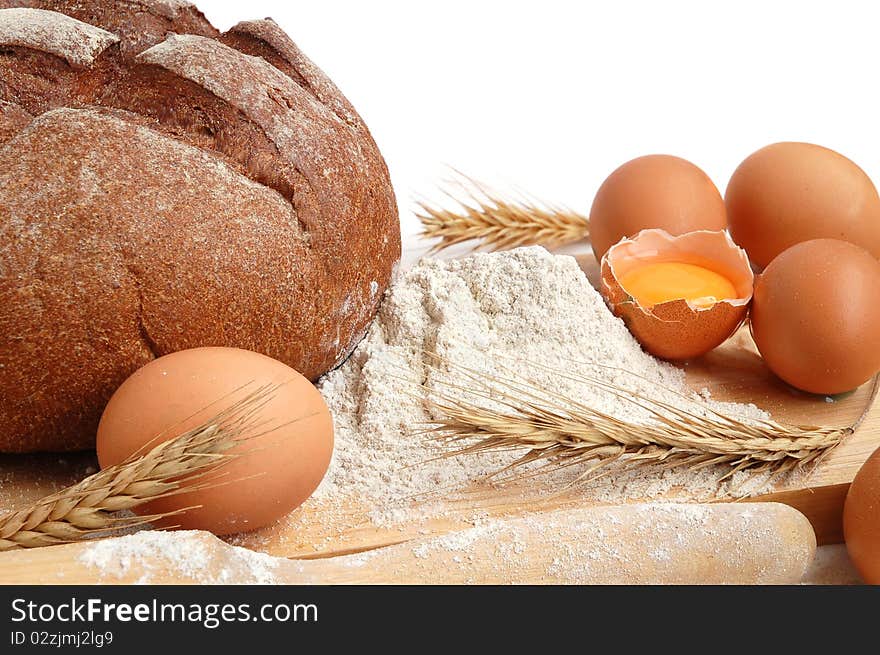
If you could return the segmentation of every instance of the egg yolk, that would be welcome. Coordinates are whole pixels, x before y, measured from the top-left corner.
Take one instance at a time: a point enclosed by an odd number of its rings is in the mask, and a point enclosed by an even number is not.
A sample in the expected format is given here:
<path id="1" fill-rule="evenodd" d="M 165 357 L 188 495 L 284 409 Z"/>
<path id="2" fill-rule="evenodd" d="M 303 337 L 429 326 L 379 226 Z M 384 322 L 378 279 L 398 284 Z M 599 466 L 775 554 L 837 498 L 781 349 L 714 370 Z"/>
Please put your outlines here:
<path id="1" fill-rule="evenodd" d="M 662 262 L 643 265 L 625 274 L 619 281 L 623 288 L 645 308 L 650 308 L 658 304 L 675 300 L 686 300 L 698 306 L 710 306 L 719 300 L 736 298 L 737 294 L 734 285 L 725 277 L 709 269 L 692 264 L 672 262 Z"/>

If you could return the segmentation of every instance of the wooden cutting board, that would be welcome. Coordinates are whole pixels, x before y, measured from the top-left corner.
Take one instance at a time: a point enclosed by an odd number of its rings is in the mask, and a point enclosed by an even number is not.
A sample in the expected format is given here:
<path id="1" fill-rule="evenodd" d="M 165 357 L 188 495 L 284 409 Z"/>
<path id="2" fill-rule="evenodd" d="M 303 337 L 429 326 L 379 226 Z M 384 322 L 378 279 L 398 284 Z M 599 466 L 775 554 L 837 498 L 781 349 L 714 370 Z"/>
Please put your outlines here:
<path id="1" fill-rule="evenodd" d="M 772 488 L 770 492 L 753 500 L 772 500 L 789 504 L 804 513 L 813 524 L 820 544 L 841 542 L 841 513 L 848 486 L 864 461 L 880 446 L 880 406 L 872 405 L 880 384 L 877 379 L 853 393 L 831 399 L 800 393 L 783 384 L 769 372 L 758 355 L 747 329 L 743 329 L 729 342 L 712 353 L 685 366 L 688 382 L 696 391 L 707 387 L 715 399 L 753 403 L 769 411 L 777 421 L 803 425 L 849 426 L 861 420 L 861 428 L 804 477 Z M 436 512 L 436 498 L 425 504 L 425 512 L 409 511 L 405 522 L 376 526 L 370 518 L 372 508 L 356 498 L 336 499 L 332 508 L 312 501 L 280 523 L 252 533 L 231 538 L 232 543 L 281 557 L 306 559 L 325 558 L 360 552 L 471 527 L 475 522 L 489 518 L 514 518 L 535 513 L 596 504 L 578 490 L 555 495 L 537 494 L 526 484 L 502 487 L 478 486 L 446 503 L 441 513 Z M 95 470 L 96 462 L 93 452 L 69 455 L 0 456 L 0 508 L 16 508 L 76 481 Z M 0 581 L 16 567 L 17 553 L 0 554 Z M 578 259 L 590 279 L 596 280 L 596 264 L 590 255 L 579 255 Z M 64 556 L 51 557 L 51 567 L 64 569 Z M 73 555 L 68 563 L 72 570 L 78 566 Z"/>

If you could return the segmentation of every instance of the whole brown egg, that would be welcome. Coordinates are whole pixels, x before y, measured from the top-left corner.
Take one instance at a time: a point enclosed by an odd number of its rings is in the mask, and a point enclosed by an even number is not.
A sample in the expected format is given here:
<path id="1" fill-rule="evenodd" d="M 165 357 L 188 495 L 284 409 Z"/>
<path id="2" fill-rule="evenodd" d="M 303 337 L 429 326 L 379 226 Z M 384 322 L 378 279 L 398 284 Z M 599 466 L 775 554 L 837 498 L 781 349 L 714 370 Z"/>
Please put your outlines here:
<path id="1" fill-rule="evenodd" d="M 735 171 L 728 185 L 725 196 L 730 231 L 735 242 L 746 250 L 752 262 L 760 268 L 767 266 L 781 252 L 800 242 L 821 238 L 838 239 L 856 244 L 867 250 L 876 258 L 880 258 L 880 196 L 867 174 L 853 162 L 835 151 L 814 144 L 785 142 L 770 145 L 749 156 Z"/>
<path id="2" fill-rule="evenodd" d="M 790 385 L 810 393 L 831 395 L 854 390 L 880 371 L 880 263 L 867 251 L 851 243 L 828 239 L 819 239 L 800 243 L 780 254 L 756 279 L 750 317 L 752 334 L 760 352 L 769 368 Z"/>
<path id="3" fill-rule="evenodd" d="M 334 446 L 332 417 L 318 390 L 304 377 L 283 363 L 257 353 L 233 348 L 210 347 L 181 351 L 157 358 L 131 375 L 116 391 L 106 407 L 98 427 L 97 452 L 102 469 L 115 464 L 202 425 L 258 389 L 272 387 L 274 391 L 253 409 L 253 427 L 229 453 L 237 455 L 215 475 L 184 482 L 185 492 L 156 499 L 136 509 L 139 514 L 174 514 L 158 524 L 210 531 L 219 535 L 253 530 L 277 520 L 303 503 L 316 489 L 327 470 Z"/>
<path id="4" fill-rule="evenodd" d="M 843 517 L 845 539 L 848 552 L 853 563 L 865 582 L 871 584 L 880 584 L 880 450 L 877 450 L 862 467 L 853 481 L 846 498 Z"/>
<path id="5" fill-rule="evenodd" d="M 726 229 L 727 223 L 724 202 L 716 186 L 700 168 L 682 158 L 666 155 L 648 155 L 633 160 L 620 166 L 602 184 L 595 197 L 590 214 L 590 237 L 596 260 L 600 261 L 607 251 L 622 239 L 632 237 L 646 229 L 661 229 L 674 236 L 701 230 L 718 231 Z"/>

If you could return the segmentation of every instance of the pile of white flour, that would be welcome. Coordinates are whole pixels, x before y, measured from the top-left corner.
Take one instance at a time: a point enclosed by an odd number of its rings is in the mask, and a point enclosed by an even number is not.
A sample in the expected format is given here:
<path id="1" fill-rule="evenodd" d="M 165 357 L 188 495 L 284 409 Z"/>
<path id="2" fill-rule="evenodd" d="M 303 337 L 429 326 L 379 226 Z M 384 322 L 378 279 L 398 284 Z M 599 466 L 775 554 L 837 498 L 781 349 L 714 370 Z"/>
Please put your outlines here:
<path id="1" fill-rule="evenodd" d="M 315 496 L 318 501 L 351 496 L 376 507 L 375 516 L 419 500 L 455 492 L 514 461 L 521 453 L 498 453 L 435 459 L 450 448 L 418 433 L 432 419 L 423 402 L 424 394 L 438 388 L 434 361 L 428 353 L 435 353 L 441 359 L 492 375 L 510 378 L 511 367 L 539 386 L 633 423 L 649 421 L 647 412 L 605 390 L 555 374 L 554 370 L 604 380 L 651 397 L 681 406 L 683 393 L 702 405 L 746 417 L 768 418 L 754 406 L 717 404 L 688 390 L 681 370 L 647 355 L 619 319 L 615 318 L 572 257 L 552 255 L 542 248 L 532 247 L 450 261 L 426 259 L 399 276 L 390 289 L 369 334 L 343 366 L 325 377 L 319 387 L 335 419 L 336 447 L 330 470 Z M 651 496 L 682 488 L 690 490 L 692 496 L 713 495 L 717 488 L 718 473 L 661 472 L 641 466 L 640 471 L 608 476 L 588 485 L 583 492 L 604 500 Z M 447 371 L 442 379 L 463 384 L 463 377 Z"/>

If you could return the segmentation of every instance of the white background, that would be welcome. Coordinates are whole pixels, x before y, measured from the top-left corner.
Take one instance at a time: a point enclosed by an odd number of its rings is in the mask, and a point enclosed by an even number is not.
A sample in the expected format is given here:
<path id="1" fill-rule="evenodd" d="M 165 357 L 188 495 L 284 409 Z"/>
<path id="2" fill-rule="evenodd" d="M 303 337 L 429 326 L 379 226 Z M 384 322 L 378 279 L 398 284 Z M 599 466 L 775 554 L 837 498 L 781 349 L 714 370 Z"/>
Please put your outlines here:
<path id="1" fill-rule="evenodd" d="M 810 141 L 841 151 L 880 181 L 880 41 L 877 2 L 687 2 L 602 2 L 447 0 L 434 2 L 366 1 L 199 0 L 198 6 L 219 29 L 227 29 L 240 20 L 272 16 L 338 85 L 366 120 L 390 167 L 401 210 L 404 235 L 418 232 L 411 201 L 416 194 L 431 196 L 452 165 L 501 189 L 518 188 L 587 213 L 598 185 L 619 164 L 641 154 L 661 152 L 683 156 L 706 170 L 723 192 L 730 174 L 742 159 L 761 146 L 780 140 Z"/>

